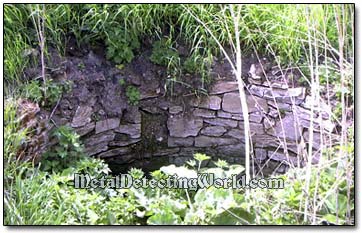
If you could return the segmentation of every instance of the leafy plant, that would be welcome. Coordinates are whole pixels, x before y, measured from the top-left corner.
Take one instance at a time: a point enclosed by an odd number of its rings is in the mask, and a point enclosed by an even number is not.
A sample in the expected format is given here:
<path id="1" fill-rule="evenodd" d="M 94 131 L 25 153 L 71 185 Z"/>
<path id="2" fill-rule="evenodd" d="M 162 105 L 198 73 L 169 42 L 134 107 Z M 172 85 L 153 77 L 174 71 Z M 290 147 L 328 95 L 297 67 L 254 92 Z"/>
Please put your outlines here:
<path id="1" fill-rule="evenodd" d="M 138 105 L 140 98 L 140 93 L 137 87 L 131 85 L 126 88 L 126 95 L 128 99 L 128 103 L 132 105 Z"/>
<path id="2" fill-rule="evenodd" d="M 126 31 L 123 29 L 118 27 L 114 27 L 109 30 L 106 42 L 107 48 L 106 53 L 107 59 L 113 60 L 117 64 L 129 63 L 134 57 L 134 50 L 139 48 L 140 46 L 139 40 L 137 35 L 131 32 Z"/>
<path id="3" fill-rule="evenodd" d="M 46 171 L 61 171 L 70 166 L 74 166 L 74 164 L 84 156 L 83 147 L 79 140 L 79 135 L 74 133 L 73 129 L 67 126 L 60 126 L 53 131 L 51 135 L 53 140 L 56 140 L 56 145 L 51 148 L 43 155 L 41 165 L 42 163 L 42 169 Z"/>

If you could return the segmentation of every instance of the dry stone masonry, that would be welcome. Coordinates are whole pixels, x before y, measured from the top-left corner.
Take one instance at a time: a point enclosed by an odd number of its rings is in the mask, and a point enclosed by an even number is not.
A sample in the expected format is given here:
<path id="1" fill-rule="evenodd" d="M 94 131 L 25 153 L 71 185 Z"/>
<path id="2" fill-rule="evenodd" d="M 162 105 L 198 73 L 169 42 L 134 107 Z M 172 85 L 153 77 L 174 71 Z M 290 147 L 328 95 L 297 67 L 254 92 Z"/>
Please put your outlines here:
<path id="1" fill-rule="evenodd" d="M 88 155 L 105 159 L 114 171 L 121 171 L 132 166 L 138 166 L 150 171 L 168 163 L 180 164 L 192 158 L 194 153 L 203 152 L 213 157 L 223 159 L 231 163 L 244 163 L 245 153 L 244 123 L 237 82 L 231 77 L 216 80 L 210 88 L 208 96 L 197 97 L 192 95 L 182 96 L 176 99 L 166 97 L 164 86 L 159 76 L 161 71 L 152 69 L 138 69 L 134 72 L 123 73 L 114 68 L 105 69 L 101 75 L 98 71 L 103 62 L 97 62 L 98 66 L 87 67 L 86 72 L 74 69 L 79 61 L 75 57 L 67 62 L 74 65 L 67 69 L 68 77 L 74 81 L 73 90 L 63 98 L 54 120 L 61 124 L 67 124 L 74 128 L 82 137 Z M 313 162 L 317 162 L 320 155 L 320 144 L 329 140 L 326 135 L 333 136 L 334 125 L 330 119 L 330 109 L 323 105 L 313 107 L 318 110 L 311 115 L 312 100 L 304 87 L 295 87 L 271 79 L 266 81 L 259 75 L 254 74 L 257 66 L 252 63 L 246 88 L 252 150 L 252 165 L 259 174 L 283 173 L 291 166 L 303 166 L 306 162 L 306 153 L 310 132 L 314 131 L 313 149 L 314 153 Z M 119 85 L 119 79 L 125 79 L 126 83 L 131 83 L 140 90 L 140 103 L 136 106 L 128 104 L 125 94 L 125 86 Z M 95 55 L 90 52 L 88 59 L 94 59 Z"/>

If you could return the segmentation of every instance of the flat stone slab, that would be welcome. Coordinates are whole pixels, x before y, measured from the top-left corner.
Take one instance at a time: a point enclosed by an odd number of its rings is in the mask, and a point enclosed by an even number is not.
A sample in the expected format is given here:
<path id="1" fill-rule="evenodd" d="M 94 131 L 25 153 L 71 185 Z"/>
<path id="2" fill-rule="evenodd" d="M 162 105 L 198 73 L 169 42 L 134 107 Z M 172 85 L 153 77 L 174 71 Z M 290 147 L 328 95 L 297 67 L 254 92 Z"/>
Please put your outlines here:
<path id="1" fill-rule="evenodd" d="M 91 121 L 91 117 L 93 109 L 91 107 L 87 106 L 78 106 L 78 107 L 72 121 L 71 126 L 74 128 L 80 127 L 85 125 L 89 123 Z"/>
<path id="2" fill-rule="evenodd" d="M 194 99 L 190 101 L 190 105 L 195 107 L 204 108 L 212 110 L 219 110 L 221 107 L 221 98 L 217 96 L 208 96 L 210 97 L 206 97 L 198 99 Z"/>
<path id="3" fill-rule="evenodd" d="M 204 119 L 205 122 L 215 126 L 223 126 L 235 128 L 237 126 L 238 122 L 239 121 L 228 119 L 215 118 L 213 119 Z"/>
<path id="4" fill-rule="evenodd" d="M 205 128 L 201 130 L 201 134 L 208 136 L 217 136 L 215 137 L 223 135 L 227 130 L 222 126 L 208 126 L 210 127 L 205 127 Z"/>
<path id="5" fill-rule="evenodd" d="M 191 118 L 179 116 L 173 116 L 168 119 L 167 124 L 170 134 L 170 136 L 175 137 L 179 137 L 184 138 L 190 136 L 197 136 L 203 125 L 203 122 L 201 118 Z"/>
<path id="6" fill-rule="evenodd" d="M 173 106 L 169 108 L 169 113 L 172 114 L 177 114 L 182 112 L 183 111 L 183 107 L 181 106 Z"/>
<path id="7" fill-rule="evenodd" d="M 126 155 L 126 154 L 130 153 L 130 149 L 126 147 L 122 147 L 124 148 L 118 148 L 110 150 L 107 151 L 100 154 L 99 155 L 98 157 L 103 159 L 115 157 L 122 157 L 122 155 Z"/>
<path id="8" fill-rule="evenodd" d="M 212 88 L 210 92 L 210 94 L 221 94 L 234 91 L 238 91 L 238 83 L 234 81 L 226 82 L 222 81 L 224 82 L 219 82 L 215 84 Z"/>
<path id="9" fill-rule="evenodd" d="M 238 93 L 226 93 L 223 98 L 222 105 L 222 110 L 226 112 L 233 113 L 237 113 L 242 114 L 242 109 L 241 105 L 240 96 Z M 267 101 L 261 98 L 249 95 L 246 96 L 247 99 L 248 111 L 250 113 L 260 111 L 268 112 L 268 108 Z"/>
<path id="10" fill-rule="evenodd" d="M 293 141 L 299 141 L 301 137 L 302 127 L 297 124 L 296 119 L 298 118 L 294 118 L 293 114 L 289 114 L 282 119 L 282 122 L 278 121 L 275 126 L 269 129 L 268 132 L 272 134 L 277 137 L 284 138 L 284 134 L 286 139 Z"/>
<path id="11" fill-rule="evenodd" d="M 118 118 L 110 118 L 105 120 L 96 122 L 96 124 L 95 128 L 96 134 L 113 129 L 117 128 L 118 127 L 120 123 L 120 119 Z"/>
<path id="12" fill-rule="evenodd" d="M 168 137 L 168 146 L 170 147 L 187 146 L 192 146 L 194 142 L 194 138 L 192 137 L 182 138 Z"/>
<path id="13" fill-rule="evenodd" d="M 76 133 L 81 136 L 83 136 L 89 133 L 94 130 L 95 126 L 95 124 L 96 123 L 92 122 L 90 123 L 89 123 L 82 127 L 78 128 L 75 129 Z"/>
<path id="14" fill-rule="evenodd" d="M 115 137 L 115 133 L 111 131 L 107 131 L 109 132 L 106 132 L 94 135 L 86 139 L 85 140 L 84 142 L 86 146 L 91 146 L 99 144 L 105 142 L 109 143 L 107 142 L 113 141 Z"/>
<path id="15" fill-rule="evenodd" d="M 128 140 L 119 140 L 113 141 L 108 144 L 111 146 L 118 146 L 122 147 L 132 145 L 137 143 L 141 141 L 141 139 L 130 139 Z"/>
<path id="16" fill-rule="evenodd" d="M 196 109 L 193 111 L 193 115 L 197 117 L 210 118 L 215 118 L 215 112 L 211 110 L 205 109 Z"/>
<path id="17" fill-rule="evenodd" d="M 141 136 L 141 124 L 128 124 L 126 125 L 120 125 L 115 131 L 119 133 L 125 134 L 130 136 L 130 138 L 134 139 L 142 137 Z"/>
<path id="18" fill-rule="evenodd" d="M 237 144 L 239 141 L 237 139 L 231 138 L 223 138 L 215 137 L 203 136 L 199 136 L 195 138 L 195 147 L 213 147 L 223 145 L 228 145 Z"/>

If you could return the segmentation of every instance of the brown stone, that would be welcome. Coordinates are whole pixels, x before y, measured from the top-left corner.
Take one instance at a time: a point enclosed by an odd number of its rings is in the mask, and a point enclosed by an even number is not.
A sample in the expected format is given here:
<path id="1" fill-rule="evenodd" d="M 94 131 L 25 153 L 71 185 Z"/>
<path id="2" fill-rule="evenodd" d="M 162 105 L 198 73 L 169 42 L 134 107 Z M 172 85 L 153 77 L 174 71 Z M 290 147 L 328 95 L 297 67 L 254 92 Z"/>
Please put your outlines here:
<path id="1" fill-rule="evenodd" d="M 91 117 L 93 109 L 91 107 L 87 106 L 78 106 L 78 107 L 72 121 L 71 126 L 75 128 L 83 126 L 87 124 L 91 121 Z"/>

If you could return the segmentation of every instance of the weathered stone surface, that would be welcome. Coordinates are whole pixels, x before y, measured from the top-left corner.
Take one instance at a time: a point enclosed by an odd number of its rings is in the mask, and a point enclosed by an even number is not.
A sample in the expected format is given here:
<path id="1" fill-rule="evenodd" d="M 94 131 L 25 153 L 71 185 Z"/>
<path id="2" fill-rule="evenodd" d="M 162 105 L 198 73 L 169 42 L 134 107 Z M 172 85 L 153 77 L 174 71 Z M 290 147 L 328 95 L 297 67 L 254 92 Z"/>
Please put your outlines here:
<path id="1" fill-rule="evenodd" d="M 130 139 L 126 140 L 116 140 L 109 143 L 110 146 L 118 146 L 122 147 L 130 145 L 132 145 L 141 141 L 141 139 Z"/>
<path id="2" fill-rule="evenodd" d="M 105 120 L 96 122 L 96 124 L 95 128 L 96 134 L 113 129 L 117 128 L 118 127 L 120 123 L 120 119 L 118 118 L 110 118 Z"/>
<path id="3" fill-rule="evenodd" d="M 193 115 L 197 117 L 210 118 L 215 118 L 215 112 L 211 110 L 203 109 L 196 109 L 193 111 Z"/>
<path id="4" fill-rule="evenodd" d="M 299 141 L 301 136 L 302 128 L 303 127 L 298 126 L 293 115 L 292 114 L 285 116 L 282 120 L 282 122 L 278 121 L 275 126 L 267 131 L 269 133 L 277 137 L 284 138 L 284 134 L 286 139 L 293 141 Z"/>
<path id="5" fill-rule="evenodd" d="M 227 82 L 222 81 L 217 83 L 211 88 L 210 94 L 222 94 L 227 92 L 238 91 L 238 83 L 233 81 Z"/>
<path id="6" fill-rule="evenodd" d="M 289 156 L 283 153 L 278 151 L 276 151 L 268 153 L 270 159 L 277 161 L 289 163 L 294 166 L 297 166 L 302 164 L 302 161 L 298 157 L 292 156 L 289 154 Z"/>
<path id="7" fill-rule="evenodd" d="M 90 123 L 89 123 L 82 127 L 78 128 L 75 129 L 75 131 L 78 135 L 83 136 L 89 133 L 94 130 L 95 126 L 95 124 L 96 123 L 92 122 Z"/>
<path id="8" fill-rule="evenodd" d="M 251 135 L 257 134 L 259 135 L 264 134 L 264 129 L 262 124 L 259 124 L 250 122 L 249 124 L 250 132 Z M 244 122 L 239 122 L 239 127 L 244 133 Z"/>
<path id="9" fill-rule="evenodd" d="M 223 156 L 224 157 L 230 157 L 234 156 L 239 157 L 243 157 L 244 159 L 245 152 L 245 148 L 244 144 L 240 143 L 238 143 L 238 144 L 222 146 L 220 146 L 216 149 L 218 149 L 218 154 Z"/>
<path id="10" fill-rule="evenodd" d="M 268 153 L 268 151 L 264 149 L 257 148 L 254 150 L 255 158 L 258 161 L 262 161 L 266 159 L 267 159 Z"/>
<path id="11" fill-rule="evenodd" d="M 87 124 L 91 121 L 91 117 L 93 109 L 91 107 L 87 106 L 78 106 L 78 107 L 72 121 L 71 126 L 75 128 L 83 126 Z"/>
<path id="12" fill-rule="evenodd" d="M 93 146 L 98 144 L 101 143 L 107 142 L 108 145 L 108 142 L 113 141 L 114 137 L 115 137 L 115 133 L 111 131 L 107 131 L 109 132 L 106 132 L 94 135 L 86 139 L 85 140 L 84 142 L 86 146 Z"/>
<path id="13" fill-rule="evenodd" d="M 106 141 L 107 142 L 103 142 L 96 144 L 98 145 L 86 145 L 85 149 L 85 153 L 89 156 L 92 156 L 104 151 L 108 150 L 108 145 L 107 147 L 108 142 Z"/>
<path id="14" fill-rule="evenodd" d="M 292 111 L 292 106 L 289 104 L 279 102 L 275 103 L 273 100 L 269 100 L 268 102 L 267 100 L 268 105 L 274 107 L 272 108 L 277 109 L 273 111 L 277 111 L 278 108 L 279 110 L 280 111 Z"/>
<path id="15" fill-rule="evenodd" d="M 141 134 L 141 124 L 128 124 L 126 125 L 121 125 L 115 130 L 116 132 L 129 135 L 132 139 L 140 138 Z"/>
<path id="16" fill-rule="evenodd" d="M 275 126 L 276 122 L 273 118 L 264 118 L 263 124 L 266 131 L 267 130 L 268 130 L 274 126 Z"/>
<path id="17" fill-rule="evenodd" d="M 128 122 L 136 124 L 141 123 L 141 114 L 137 106 L 132 106 L 128 108 L 127 109 L 124 113 L 124 115 L 123 119 Z"/>
<path id="18" fill-rule="evenodd" d="M 201 134 L 208 136 L 217 136 L 215 137 L 223 135 L 227 130 L 224 127 L 220 126 L 208 126 L 210 127 L 205 127 L 205 128 L 201 130 Z"/>
<path id="19" fill-rule="evenodd" d="M 260 112 L 256 112 L 249 114 L 249 120 L 250 122 L 261 123 L 263 121 L 264 115 Z"/>
<path id="20" fill-rule="evenodd" d="M 238 140 L 231 138 L 218 138 L 206 136 L 199 136 L 195 138 L 195 147 L 213 147 L 223 145 L 229 145 L 238 143 Z"/>
<path id="21" fill-rule="evenodd" d="M 191 105 L 195 107 L 204 108 L 212 110 L 219 110 L 221 107 L 221 98 L 217 96 L 208 96 L 210 97 L 206 97 L 198 99 L 194 99 L 191 101 L 190 102 Z"/>
<path id="22" fill-rule="evenodd" d="M 215 118 L 213 119 L 204 119 L 205 122 L 210 124 L 212 125 L 219 126 L 223 126 L 235 128 L 237 126 L 238 122 L 239 121 L 227 119 Z"/>
<path id="23" fill-rule="evenodd" d="M 175 117 L 170 117 L 167 122 L 167 126 L 169 130 L 170 134 L 170 136 L 175 137 L 180 137 L 197 136 L 203 125 L 203 123 L 202 119 L 198 118 L 194 118 L 178 116 L 173 116 Z"/>
<path id="24" fill-rule="evenodd" d="M 232 129 L 225 135 L 230 136 L 237 139 L 244 139 L 244 131 L 237 129 Z"/>
<path id="25" fill-rule="evenodd" d="M 187 146 L 193 146 L 194 140 L 194 138 L 193 137 L 179 138 L 172 137 L 168 137 L 168 146 L 170 147 Z"/>
<path id="26" fill-rule="evenodd" d="M 173 106 L 169 108 L 169 113 L 172 114 L 177 114 L 182 112 L 183 111 L 183 107 L 181 106 Z"/>
<path id="27" fill-rule="evenodd" d="M 225 93 L 224 96 L 222 104 L 222 109 L 227 112 L 234 113 L 238 113 L 242 114 L 242 109 L 240 99 L 240 97 L 238 93 Z M 247 98 L 248 112 L 250 113 L 260 111 L 268 112 L 268 106 L 266 100 L 254 96 L 248 95 L 247 94 Z"/>
<path id="28" fill-rule="evenodd" d="M 118 148 L 110 150 L 109 150 L 98 155 L 98 157 L 104 159 L 109 158 L 116 157 L 120 156 L 121 158 L 123 154 L 124 155 L 130 153 L 130 149 L 126 147 L 121 147 L 123 148 Z"/>

